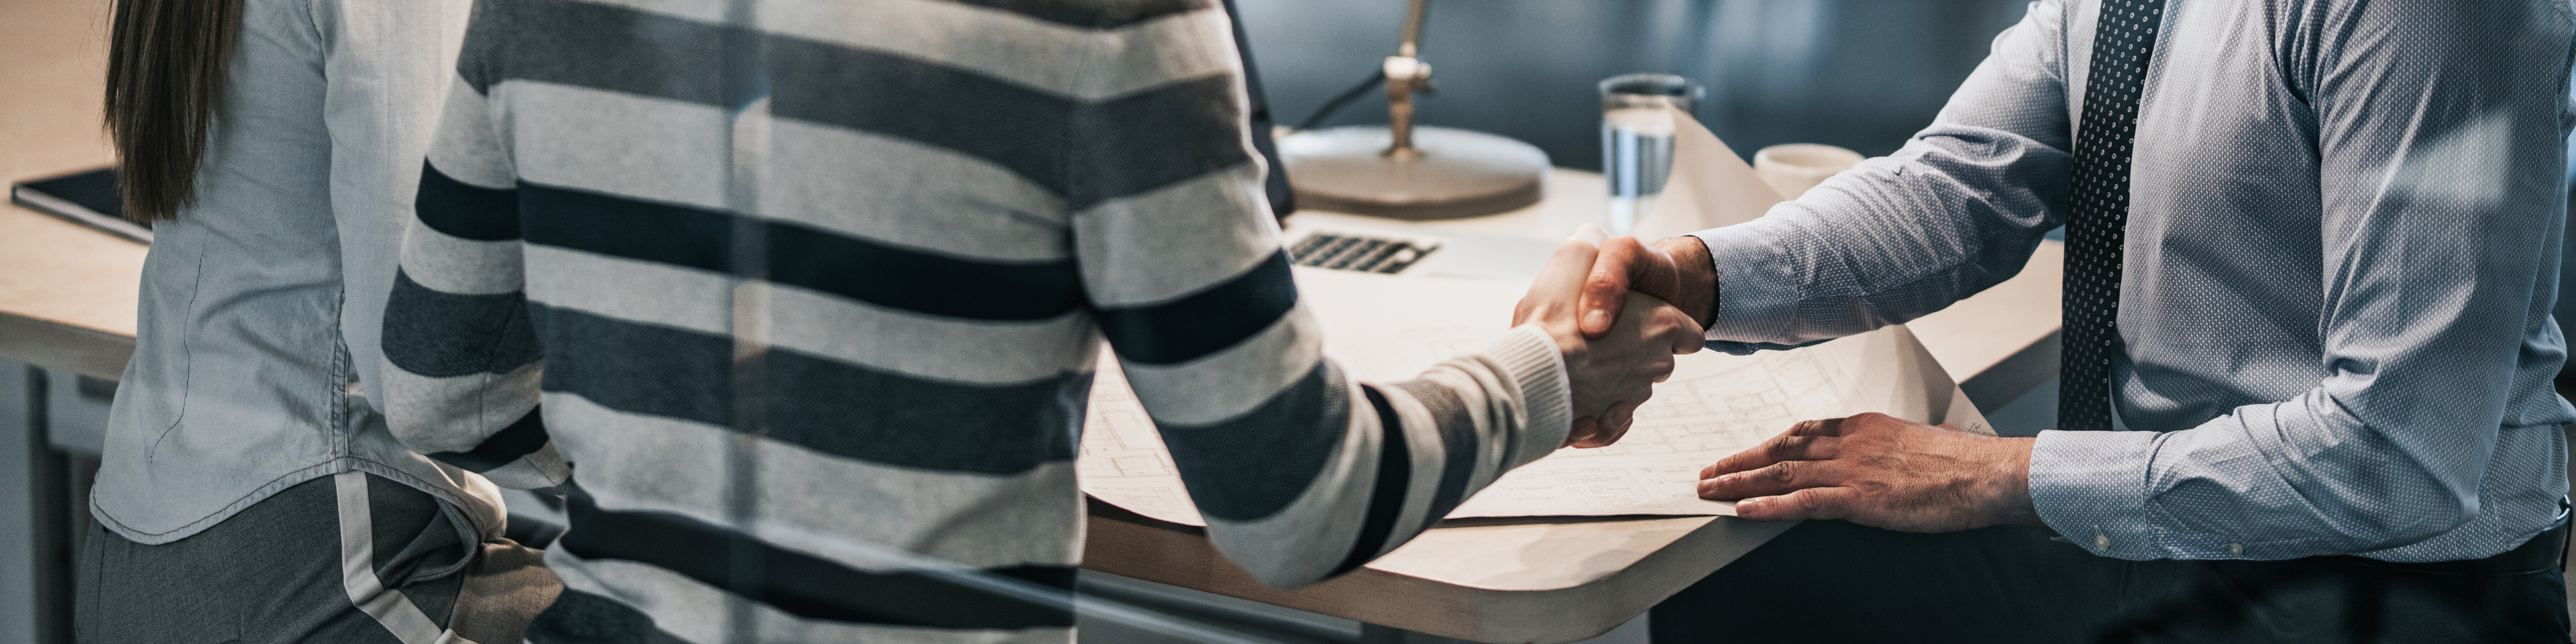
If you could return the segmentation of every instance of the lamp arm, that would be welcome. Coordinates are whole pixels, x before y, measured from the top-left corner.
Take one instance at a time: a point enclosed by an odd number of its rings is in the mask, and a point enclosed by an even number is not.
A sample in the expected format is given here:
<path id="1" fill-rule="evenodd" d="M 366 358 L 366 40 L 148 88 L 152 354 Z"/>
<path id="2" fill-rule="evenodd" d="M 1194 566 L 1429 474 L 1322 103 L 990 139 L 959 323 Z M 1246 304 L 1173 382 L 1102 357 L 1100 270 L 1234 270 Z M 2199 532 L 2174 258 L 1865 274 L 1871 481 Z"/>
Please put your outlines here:
<path id="1" fill-rule="evenodd" d="M 1428 86 L 1431 70 L 1430 65 L 1419 60 L 1418 56 L 1420 39 L 1429 0 L 1411 0 L 1404 29 L 1404 34 L 1396 55 L 1385 59 L 1383 72 L 1389 103 L 1391 145 L 1383 154 L 1400 160 L 1413 158 L 1421 154 L 1412 144 L 1414 93 Z"/>
<path id="2" fill-rule="evenodd" d="M 1401 41 L 1397 55 L 1404 57 L 1417 57 L 1421 35 L 1427 11 L 1428 0 L 1411 0 Z"/>

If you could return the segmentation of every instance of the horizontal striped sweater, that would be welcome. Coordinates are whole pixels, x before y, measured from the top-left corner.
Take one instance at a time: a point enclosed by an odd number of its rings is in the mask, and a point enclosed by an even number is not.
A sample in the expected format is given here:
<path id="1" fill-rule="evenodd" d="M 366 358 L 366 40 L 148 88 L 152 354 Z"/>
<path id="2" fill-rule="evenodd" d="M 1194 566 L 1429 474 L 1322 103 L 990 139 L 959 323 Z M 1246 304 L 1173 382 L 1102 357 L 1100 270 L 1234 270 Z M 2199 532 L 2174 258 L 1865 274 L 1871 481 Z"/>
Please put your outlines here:
<path id="1" fill-rule="evenodd" d="M 393 432 L 412 447 L 510 486 L 567 490 L 571 528 L 548 557 L 568 591 L 532 631 L 556 640 L 971 641 L 1069 641 L 1066 605 L 959 582 L 960 574 L 1062 592 L 1078 563 L 1084 509 L 1073 462 L 1100 346 L 1107 345 L 1164 438 L 1218 548 L 1267 584 L 1298 587 L 1352 569 L 1400 545 L 1506 471 L 1557 449 L 1570 424 L 1564 370 L 1551 338 L 1529 325 L 1403 382 L 1356 382 L 1322 354 L 1320 330 L 1299 300 L 1247 131 L 1243 73 L 1227 15 L 1209 0 L 479 1 L 422 183 L 385 319 L 385 387 Z"/>

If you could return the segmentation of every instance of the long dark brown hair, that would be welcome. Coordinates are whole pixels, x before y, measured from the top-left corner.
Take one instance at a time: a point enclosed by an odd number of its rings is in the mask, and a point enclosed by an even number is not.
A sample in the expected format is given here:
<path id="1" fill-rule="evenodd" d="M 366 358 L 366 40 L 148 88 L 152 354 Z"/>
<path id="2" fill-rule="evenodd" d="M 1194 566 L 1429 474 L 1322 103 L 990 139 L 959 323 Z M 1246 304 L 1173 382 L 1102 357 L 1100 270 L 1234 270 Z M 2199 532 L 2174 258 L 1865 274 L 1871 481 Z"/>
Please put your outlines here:
<path id="1" fill-rule="evenodd" d="M 241 30 L 243 0 L 116 0 L 107 71 L 104 118 L 119 157 L 125 216 L 138 222 L 166 221 L 194 202 L 194 180 L 205 149 L 214 111 L 220 102 L 235 43 Z"/>

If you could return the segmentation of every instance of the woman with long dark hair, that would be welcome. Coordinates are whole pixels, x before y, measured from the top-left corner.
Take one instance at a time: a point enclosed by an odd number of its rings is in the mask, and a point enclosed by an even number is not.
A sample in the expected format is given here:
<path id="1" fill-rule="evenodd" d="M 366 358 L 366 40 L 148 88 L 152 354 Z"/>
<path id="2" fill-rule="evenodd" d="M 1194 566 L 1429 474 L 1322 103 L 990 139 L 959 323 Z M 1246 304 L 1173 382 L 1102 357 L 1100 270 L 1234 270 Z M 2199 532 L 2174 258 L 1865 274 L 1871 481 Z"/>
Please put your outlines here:
<path id="1" fill-rule="evenodd" d="M 76 627 L 83 642 L 516 642 L 522 625 L 559 587 L 530 551 L 501 538 L 505 514 L 495 487 L 479 475 L 406 449 L 389 434 L 378 408 L 378 332 L 412 195 L 466 19 L 463 0 L 119 0 L 114 11 L 105 121 L 119 153 L 128 215 L 157 225 L 144 270 L 136 351 L 123 376 L 91 505 L 95 521 L 81 552 Z"/>

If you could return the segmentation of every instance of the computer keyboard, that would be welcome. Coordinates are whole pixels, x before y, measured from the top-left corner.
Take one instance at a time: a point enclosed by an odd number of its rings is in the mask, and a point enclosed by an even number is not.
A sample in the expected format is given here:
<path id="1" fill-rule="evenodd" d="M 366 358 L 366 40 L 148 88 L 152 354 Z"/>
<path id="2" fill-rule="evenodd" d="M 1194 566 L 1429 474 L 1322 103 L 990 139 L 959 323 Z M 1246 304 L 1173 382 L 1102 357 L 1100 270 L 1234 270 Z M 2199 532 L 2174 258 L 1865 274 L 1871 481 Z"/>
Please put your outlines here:
<path id="1" fill-rule="evenodd" d="M 1439 248 L 1439 243 L 1415 239 L 1404 239 L 1347 232 L 1317 231 L 1295 242 L 1288 250 L 1295 265 L 1312 267 L 1386 274 L 1398 273 Z"/>

